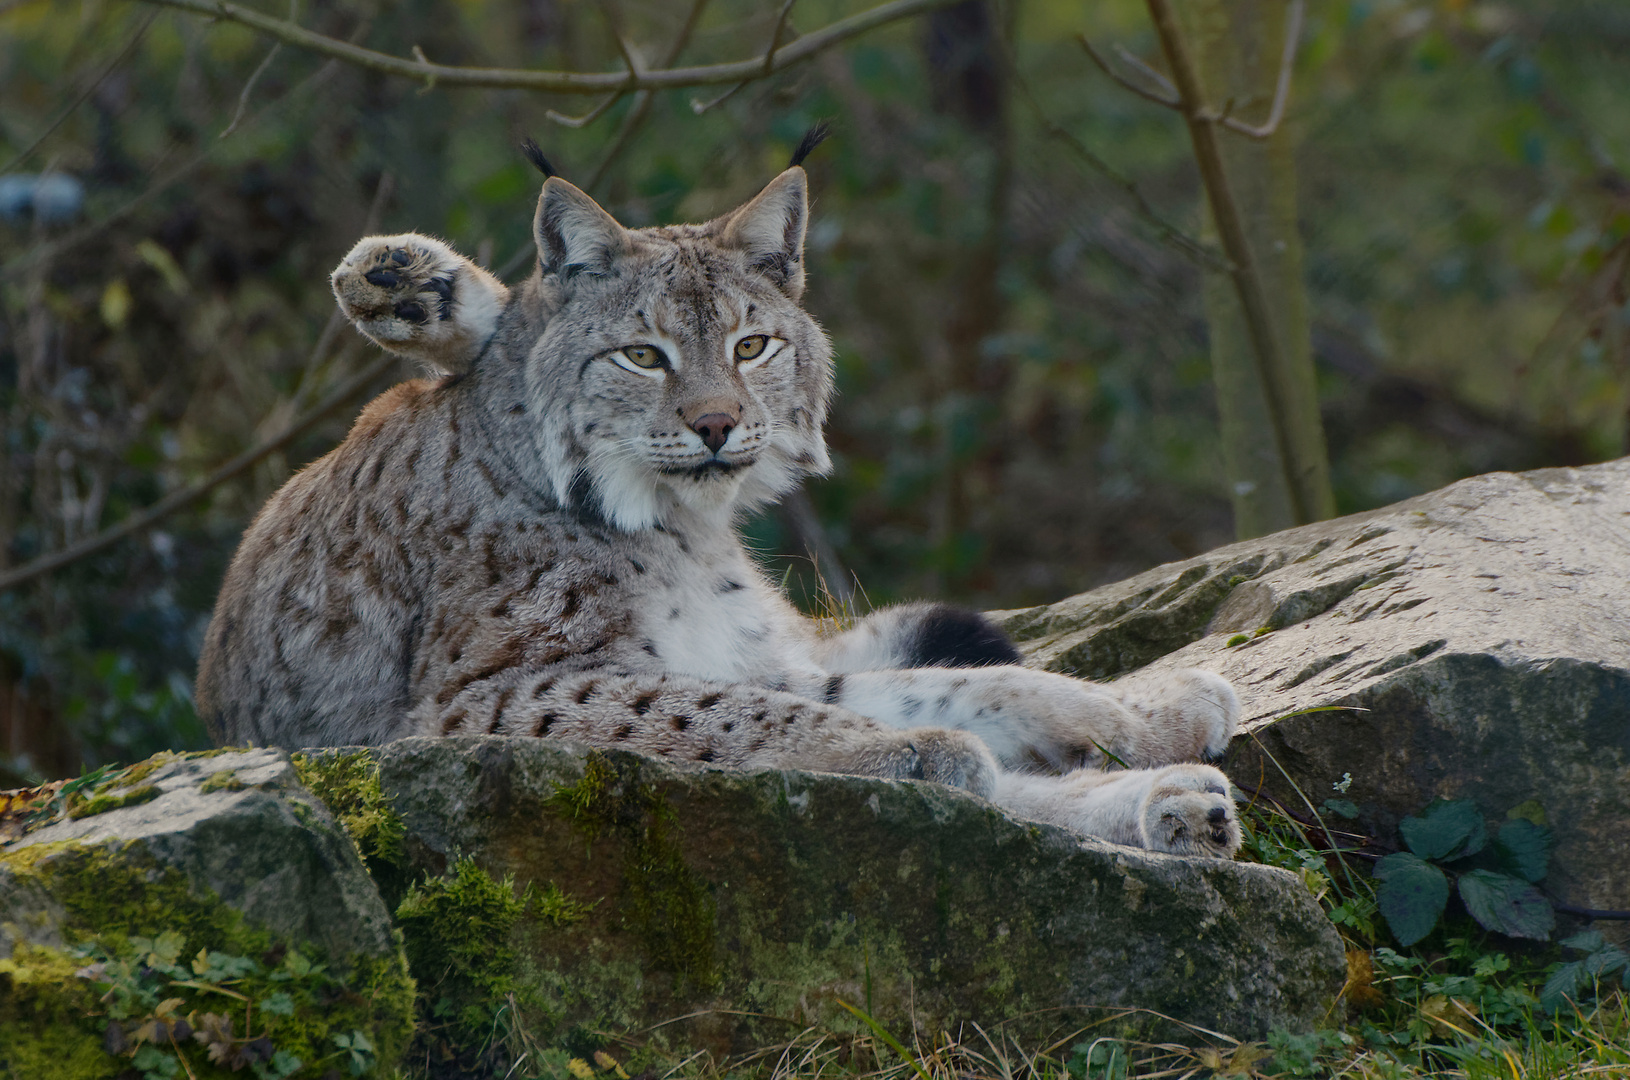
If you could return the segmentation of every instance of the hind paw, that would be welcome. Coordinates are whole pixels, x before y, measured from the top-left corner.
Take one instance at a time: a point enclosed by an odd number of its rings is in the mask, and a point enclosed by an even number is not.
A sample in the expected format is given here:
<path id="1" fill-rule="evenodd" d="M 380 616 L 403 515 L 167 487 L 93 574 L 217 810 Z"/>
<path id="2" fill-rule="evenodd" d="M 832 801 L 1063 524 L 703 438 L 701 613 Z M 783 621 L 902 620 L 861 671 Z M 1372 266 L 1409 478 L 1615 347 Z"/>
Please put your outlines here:
<path id="1" fill-rule="evenodd" d="M 1139 823 L 1143 846 L 1156 851 L 1231 859 L 1240 847 L 1242 836 L 1226 776 L 1215 768 L 1201 765 L 1179 765 L 1160 771 L 1154 778 L 1140 808 Z"/>
<path id="2" fill-rule="evenodd" d="M 509 292 L 495 277 L 441 242 L 415 233 L 384 237 L 368 237 L 356 244 L 330 278 L 341 310 L 358 329 L 386 349 L 420 359 L 449 372 L 465 371 L 492 334 Z"/>

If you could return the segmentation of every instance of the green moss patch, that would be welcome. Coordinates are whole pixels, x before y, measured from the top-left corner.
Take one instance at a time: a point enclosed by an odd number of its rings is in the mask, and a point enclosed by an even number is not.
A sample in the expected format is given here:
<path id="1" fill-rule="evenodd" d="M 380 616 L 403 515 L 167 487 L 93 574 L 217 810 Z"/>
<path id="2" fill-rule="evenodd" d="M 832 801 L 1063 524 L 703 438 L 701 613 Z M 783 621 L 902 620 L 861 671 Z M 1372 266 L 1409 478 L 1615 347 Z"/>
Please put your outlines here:
<path id="1" fill-rule="evenodd" d="M 639 765 L 631 763 L 625 776 L 608 756 L 592 751 L 585 759 L 583 778 L 576 784 L 559 787 L 549 799 L 549 806 L 569 819 L 591 842 L 608 830 L 616 832 L 624 845 L 624 894 L 621 912 L 625 927 L 639 939 L 646 957 L 660 970 L 672 972 L 683 982 L 705 992 L 719 983 L 716 937 L 717 908 L 709 887 L 687 864 L 677 837 L 678 817 L 656 787 L 641 780 Z"/>
<path id="2" fill-rule="evenodd" d="M 395 867 L 402 862 L 405 824 L 381 789 L 377 762 L 367 750 L 358 751 L 292 755 L 291 761 L 302 783 L 327 806 L 354 841 L 371 872 L 377 873 L 382 866 Z"/>
<path id="3" fill-rule="evenodd" d="M 63 908 L 62 948 L 22 943 L 0 964 L 0 1075 L 88 1080 L 117 1077 L 155 1078 L 252 1076 L 259 1080 L 363 1074 L 399 1058 L 412 1031 L 413 982 L 399 958 L 326 957 L 307 946 L 277 939 L 205 890 L 194 890 L 180 871 L 163 865 L 136 844 L 124 846 L 62 843 L 0 853 L 0 868 L 18 884 L 54 898 Z"/>

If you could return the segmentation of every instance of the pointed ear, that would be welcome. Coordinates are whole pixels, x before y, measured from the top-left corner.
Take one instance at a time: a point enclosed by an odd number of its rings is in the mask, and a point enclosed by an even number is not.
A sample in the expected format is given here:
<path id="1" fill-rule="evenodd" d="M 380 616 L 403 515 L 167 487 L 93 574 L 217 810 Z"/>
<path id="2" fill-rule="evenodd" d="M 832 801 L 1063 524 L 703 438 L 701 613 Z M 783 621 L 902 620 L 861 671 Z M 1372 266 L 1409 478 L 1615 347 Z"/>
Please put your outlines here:
<path id="1" fill-rule="evenodd" d="M 616 258 L 628 249 L 627 232 L 585 192 L 558 177 L 551 177 L 544 185 L 535 216 L 534 229 L 540 263 L 545 273 L 569 277 L 576 273 L 602 274 Z"/>
<path id="2" fill-rule="evenodd" d="M 753 199 L 722 220 L 720 241 L 723 246 L 738 248 L 746 252 L 753 266 L 768 277 L 793 300 L 800 299 L 805 283 L 803 250 L 808 214 L 806 173 L 799 167 L 791 167 L 773 180 Z"/>

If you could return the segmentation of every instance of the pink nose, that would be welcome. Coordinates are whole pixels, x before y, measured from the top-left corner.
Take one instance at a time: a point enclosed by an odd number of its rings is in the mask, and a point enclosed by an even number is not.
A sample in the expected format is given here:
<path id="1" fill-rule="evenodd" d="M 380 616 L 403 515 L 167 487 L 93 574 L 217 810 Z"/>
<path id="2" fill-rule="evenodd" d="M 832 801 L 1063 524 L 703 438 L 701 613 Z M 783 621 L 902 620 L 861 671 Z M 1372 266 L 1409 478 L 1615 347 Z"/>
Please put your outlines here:
<path id="1" fill-rule="evenodd" d="M 709 413 L 698 418 L 690 423 L 690 428 L 699 435 L 710 450 L 716 453 L 723 447 L 737 423 L 735 419 L 724 413 Z"/>

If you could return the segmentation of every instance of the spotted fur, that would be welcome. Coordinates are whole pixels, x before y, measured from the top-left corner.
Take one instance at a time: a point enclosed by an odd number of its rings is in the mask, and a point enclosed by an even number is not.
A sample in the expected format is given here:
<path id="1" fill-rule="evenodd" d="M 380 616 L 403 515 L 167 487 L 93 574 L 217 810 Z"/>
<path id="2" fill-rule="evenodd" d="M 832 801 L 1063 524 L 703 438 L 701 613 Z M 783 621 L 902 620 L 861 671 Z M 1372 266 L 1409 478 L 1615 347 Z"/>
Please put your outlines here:
<path id="1" fill-rule="evenodd" d="M 224 582 L 199 668 L 198 707 L 221 741 L 291 746 L 374 744 L 405 736 L 475 732 L 566 739 L 717 765 L 804 768 L 946 782 L 990 798 L 1019 814 L 1159 850 L 1229 857 L 1240 843 L 1226 780 L 1209 765 L 1172 765 L 1222 750 L 1239 711 L 1232 688 L 1215 675 L 1190 671 L 1162 684 L 1101 686 L 1017 666 L 1014 649 L 987 619 L 934 604 L 885 609 L 843 633 L 821 636 L 760 573 L 733 531 L 735 516 L 830 468 L 822 430 L 832 389 L 831 346 L 802 306 L 806 176 L 794 166 L 739 210 L 706 224 L 627 230 L 558 176 L 546 180 L 534 223 L 539 259 L 532 277 L 512 291 L 439 241 L 414 234 L 363 239 L 332 276 L 340 306 L 364 334 L 445 374 L 396 386 L 365 408 L 346 440 L 275 494 L 248 530 Z M 1112 756 L 1132 771 L 1103 771 Z"/>

